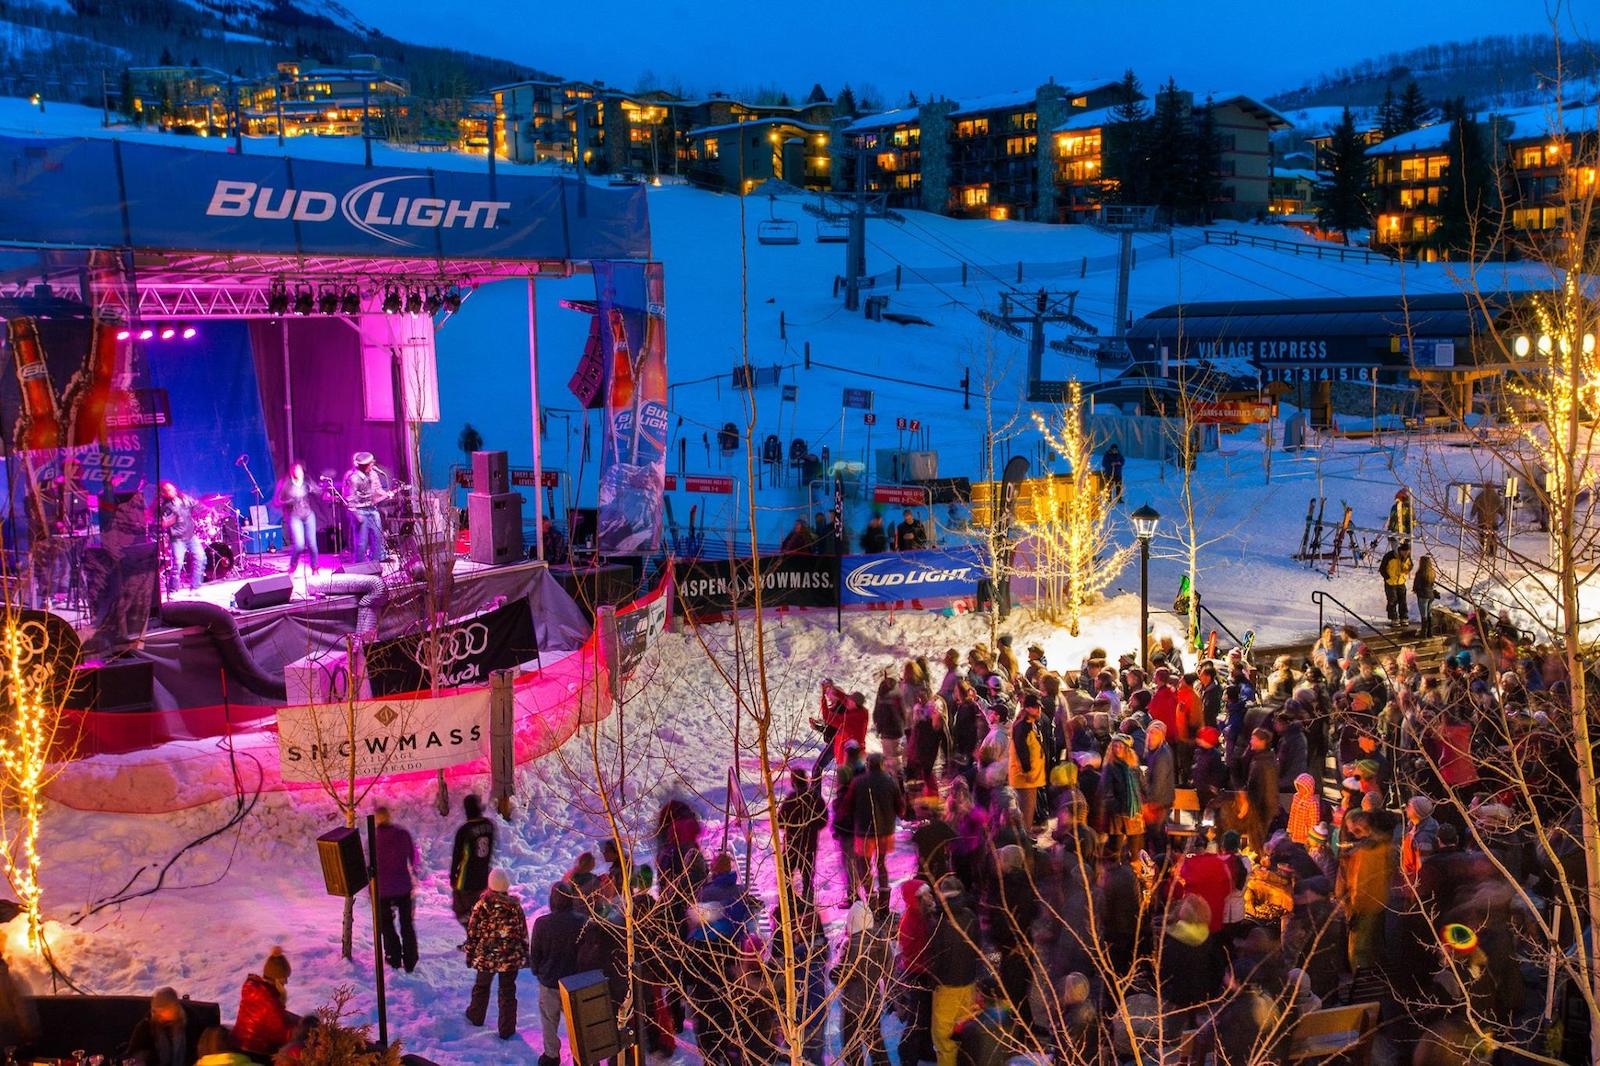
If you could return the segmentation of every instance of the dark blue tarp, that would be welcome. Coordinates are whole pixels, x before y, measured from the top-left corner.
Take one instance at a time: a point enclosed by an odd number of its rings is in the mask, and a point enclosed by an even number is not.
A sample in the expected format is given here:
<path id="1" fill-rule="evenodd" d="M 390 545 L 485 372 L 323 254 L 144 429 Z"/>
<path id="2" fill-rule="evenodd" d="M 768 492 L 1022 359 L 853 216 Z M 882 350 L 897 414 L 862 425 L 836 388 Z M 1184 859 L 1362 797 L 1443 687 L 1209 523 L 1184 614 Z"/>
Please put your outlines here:
<path id="1" fill-rule="evenodd" d="M 492 183 L 488 172 L 358 165 L 277 155 L 245 154 L 99 138 L 48 139 L 0 137 L 0 243 L 274 255 L 530 260 L 648 259 L 650 247 L 644 188 L 581 187 L 575 178 L 500 173 Z"/>

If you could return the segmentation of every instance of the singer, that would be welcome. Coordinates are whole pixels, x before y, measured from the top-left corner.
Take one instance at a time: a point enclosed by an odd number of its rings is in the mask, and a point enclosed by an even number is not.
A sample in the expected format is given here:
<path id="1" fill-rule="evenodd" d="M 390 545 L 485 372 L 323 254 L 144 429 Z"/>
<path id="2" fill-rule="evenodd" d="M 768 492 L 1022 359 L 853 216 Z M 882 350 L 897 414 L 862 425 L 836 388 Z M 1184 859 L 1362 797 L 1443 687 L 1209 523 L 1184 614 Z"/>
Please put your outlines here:
<path id="1" fill-rule="evenodd" d="M 294 575 L 303 557 L 307 560 L 313 575 L 317 572 L 319 565 L 317 541 L 317 518 L 310 502 L 312 495 L 319 491 L 306 478 L 303 464 L 297 460 L 291 466 L 287 476 L 279 481 L 274 494 L 274 505 L 281 511 L 284 523 L 289 533 L 291 545 L 288 573 Z M 240 456 L 239 464 L 243 463 L 246 457 Z"/>

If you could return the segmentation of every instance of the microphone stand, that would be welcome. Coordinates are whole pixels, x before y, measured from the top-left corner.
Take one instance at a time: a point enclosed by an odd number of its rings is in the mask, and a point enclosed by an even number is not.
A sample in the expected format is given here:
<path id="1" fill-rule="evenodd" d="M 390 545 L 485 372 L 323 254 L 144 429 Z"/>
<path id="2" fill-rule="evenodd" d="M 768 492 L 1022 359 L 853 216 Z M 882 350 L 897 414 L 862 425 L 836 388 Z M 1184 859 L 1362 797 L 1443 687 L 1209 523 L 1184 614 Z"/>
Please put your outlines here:
<path id="1" fill-rule="evenodd" d="M 263 506 L 263 492 L 249 465 L 249 458 L 247 454 L 242 454 L 236 464 L 243 468 L 251 485 L 257 507 Z M 250 548 L 258 547 L 257 537 L 262 535 L 262 531 L 258 529 L 255 520 L 256 515 L 251 515 L 252 520 L 250 528 Z M 259 543 L 260 551 L 247 551 L 245 555 L 255 557 L 251 567 L 259 568 L 261 556 L 265 554 L 265 544 L 264 539 Z"/>

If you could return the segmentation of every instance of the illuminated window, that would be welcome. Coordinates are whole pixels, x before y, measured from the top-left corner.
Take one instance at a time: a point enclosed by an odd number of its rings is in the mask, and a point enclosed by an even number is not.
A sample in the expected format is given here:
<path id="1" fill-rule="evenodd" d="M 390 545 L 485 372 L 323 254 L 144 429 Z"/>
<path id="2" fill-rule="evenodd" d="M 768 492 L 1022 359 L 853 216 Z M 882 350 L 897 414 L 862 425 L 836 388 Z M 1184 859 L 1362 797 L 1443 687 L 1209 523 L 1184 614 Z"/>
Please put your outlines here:
<path id="1" fill-rule="evenodd" d="M 1524 169 L 1543 166 L 1544 158 L 1543 148 L 1539 146 L 1525 146 L 1516 150 L 1514 158 L 1514 166 Z"/>
<path id="2" fill-rule="evenodd" d="M 1071 98 L 1071 107 L 1079 109 L 1084 109 L 1088 107 L 1088 98 L 1085 94 Z"/>
<path id="3" fill-rule="evenodd" d="M 1011 156 L 1030 155 L 1035 153 L 1037 145 L 1036 137 L 1031 135 L 1024 137 L 1009 137 L 1006 142 L 1006 154 Z"/>
<path id="4" fill-rule="evenodd" d="M 968 207 L 986 206 L 989 201 L 989 187 L 985 185 L 981 185 L 963 188 L 960 192 L 961 205 Z"/>
<path id="5" fill-rule="evenodd" d="M 719 149 L 717 137 L 706 137 L 702 142 L 702 155 L 705 160 L 715 160 L 719 158 Z"/>
<path id="6" fill-rule="evenodd" d="M 957 124 L 956 132 L 957 138 L 969 138 L 979 136 L 987 136 L 989 131 L 989 123 L 987 117 L 964 120 Z"/>
<path id="7" fill-rule="evenodd" d="M 877 155 L 876 160 L 877 166 L 880 171 L 889 172 L 895 171 L 899 169 L 899 162 L 897 154 L 893 152 L 884 152 Z"/>
<path id="8" fill-rule="evenodd" d="M 1006 220 L 1009 215 L 1009 209 L 1005 206 L 995 206 L 990 208 L 988 217 L 992 220 Z"/>
<path id="9" fill-rule="evenodd" d="M 1447 170 L 1449 161 L 1447 156 L 1432 156 L 1427 158 L 1427 177 L 1432 178 L 1441 178 Z"/>
<path id="10" fill-rule="evenodd" d="M 1058 136 L 1058 153 L 1063 157 L 1099 156 L 1102 149 L 1102 139 L 1100 129 L 1090 131 L 1065 133 Z"/>

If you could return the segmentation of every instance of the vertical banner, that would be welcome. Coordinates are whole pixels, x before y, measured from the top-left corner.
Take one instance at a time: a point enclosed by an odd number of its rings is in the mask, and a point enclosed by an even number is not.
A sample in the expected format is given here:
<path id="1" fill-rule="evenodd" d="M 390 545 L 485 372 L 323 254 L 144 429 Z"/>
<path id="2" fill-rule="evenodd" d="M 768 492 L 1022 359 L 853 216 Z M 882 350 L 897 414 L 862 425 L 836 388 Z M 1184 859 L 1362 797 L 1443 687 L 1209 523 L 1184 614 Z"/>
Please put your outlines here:
<path id="1" fill-rule="evenodd" d="M 594 263 L 601 340 L 606 370 L 604 433 L 599 500 L 598 548 L 602 554 L 651 553 L 660 547 L 668 427 L 664 305 L 664 278 L 661 263 L 605 262 Z"/>

